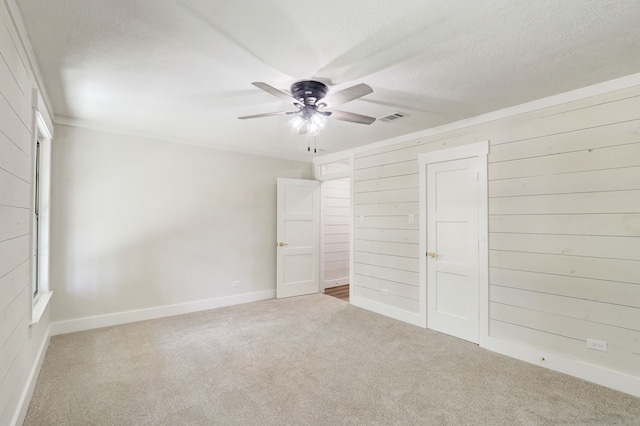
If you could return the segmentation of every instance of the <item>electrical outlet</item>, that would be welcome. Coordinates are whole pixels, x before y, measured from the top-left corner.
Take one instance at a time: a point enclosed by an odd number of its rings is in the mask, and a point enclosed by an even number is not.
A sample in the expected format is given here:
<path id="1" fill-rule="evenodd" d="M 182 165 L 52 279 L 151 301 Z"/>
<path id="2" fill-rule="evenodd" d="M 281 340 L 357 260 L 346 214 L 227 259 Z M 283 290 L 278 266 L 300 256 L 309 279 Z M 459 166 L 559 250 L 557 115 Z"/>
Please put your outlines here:
<path id="1" fill-rule="evenodd" d="M 414 214 L 409 214 L 408 217 L 408 224 L 414 224 L 415 222 L 415 218 Z"/>
<path id="2" fill-rule="evenodd" d="M 238 281 L 233 281 L 233 287 L 236 288 L 241 287 L 242 283 L 241 284 L 241 280 L 236 280 Z"/>
<path id="3" fill-rule="evenodd" d="M 381 294 L 386 295 L 390 294 L 389 293 L 388 289 L 381 288 L 383 289 L 379 290 L 381 291 Z"/>
<path id="4" fill-rule="evenodd" d="M 360 215 L 360 223 L 365 223 L 365 217 L 364 215 Z"/>
<path id="5" fill-rule="evenodd" d="M 602 341 L 593 339 L 587 339 L 586 342 L 587 348 L 588 348 L 600 351 L 607 352 L 608 350 L 608 345 L 606 341 Z"/>

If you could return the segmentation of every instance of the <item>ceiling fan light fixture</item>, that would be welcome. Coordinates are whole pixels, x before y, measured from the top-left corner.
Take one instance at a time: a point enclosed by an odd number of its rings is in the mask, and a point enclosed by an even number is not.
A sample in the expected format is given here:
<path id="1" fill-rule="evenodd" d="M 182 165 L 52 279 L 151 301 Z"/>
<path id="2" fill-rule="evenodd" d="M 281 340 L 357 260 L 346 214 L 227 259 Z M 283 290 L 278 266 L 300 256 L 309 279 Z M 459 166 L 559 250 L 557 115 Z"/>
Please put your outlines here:
<path id="1" fill-rule="evenodd" d="M 299 134 L 303 134 L 307 133 L 311 136 L 317 135 L 322 129 L 326 127 L 327 122 L 327 118 L 322 114 L 316 113 L 306 114 L 297 115 L 288 122 L 290 127 Z"/>
<path id="2" fill-rule="evenodd" d="M 311 116 L 308 120 L 308 130 L 311 136 L 315 135 L 326 126 L 327 122 L 327 118 L 323 115 L 316 113 Z"/>
<path id="3" fill-rule="evenodd" d="M 301 128 L 302 128 L 305 123 L 304 119 L 299 115 L 296 115 L 288 122 L 290 127 L 298 133 L 300 133 Z"/>

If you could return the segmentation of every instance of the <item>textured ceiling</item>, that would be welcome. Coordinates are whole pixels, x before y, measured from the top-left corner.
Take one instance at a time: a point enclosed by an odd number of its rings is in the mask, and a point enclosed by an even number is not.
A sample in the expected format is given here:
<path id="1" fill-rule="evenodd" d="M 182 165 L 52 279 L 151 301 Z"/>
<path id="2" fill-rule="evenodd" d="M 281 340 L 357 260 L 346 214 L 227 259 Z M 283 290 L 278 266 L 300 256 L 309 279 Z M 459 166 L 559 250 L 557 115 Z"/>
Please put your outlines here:
<path id="1" fill-rule="evenodd" d="M 238 121 L 237 116 L 289 110 L 290 105 L 250 85 L 261 80 L 287 92 L 291 83 L 301 79 L 319 79 L 336 91 L 358 83 L 370 84 L 375 93 L 346 104 L 339 109 L 380 117 L 399 111 L 410 116 L 393 122 L 378 121 L 369 126 L 332 120 L 316 140 L 321 154 L 355 147 L 631 74 L 640 72 L 640 1 L 616 0 L 369 0 L 365 1 L 237 0 L 17 0 L 58 121 L 69 122 L 197 144 L 260 151 L 285 156 L 307 155 L 307 137 L 291 133 L 284 116 Z"/>

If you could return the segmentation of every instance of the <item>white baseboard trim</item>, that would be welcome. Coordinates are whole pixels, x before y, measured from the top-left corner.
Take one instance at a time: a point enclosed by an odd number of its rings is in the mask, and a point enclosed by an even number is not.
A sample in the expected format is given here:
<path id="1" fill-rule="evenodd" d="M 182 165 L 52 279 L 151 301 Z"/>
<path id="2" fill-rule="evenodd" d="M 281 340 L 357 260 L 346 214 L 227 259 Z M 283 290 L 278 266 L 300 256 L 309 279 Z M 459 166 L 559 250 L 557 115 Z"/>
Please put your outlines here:
<path id="1" fill-rule="evenodd" d="M 351 295 L 350 299 L 350 303 L 355 306 L 386 316 L 414 325 L 419 326 L 421 325 L 419 313 L 415 313 L 390 306 L 364 298 Z"/>
<path id="2" fill-rule="evenodd" d="M 96 316 L 55 322 L 51 323 L 51 335 L 53 336 L 75 332 L 135 322 L 183 314 L 213 309 L 223 307 L 276 298 L 276 289 L 230 296 L 163 306 Z"/>
<path id="3" fill-rule="evenodd" d="M 12 421 L 12 425 L 23 425 L 37 381 L 49 345 L 52 327 L 49 323 L 44 338 L 39 349 L 34 364 L 32 365 L 28 376 L 26 385 L 20 398 L 16 412 Z"/>
<path id="4" fill-rule="evenodd" d="M 491 337 L 483 339 L 483 348 L 517 359 L 591 382 L 638 397 L 640 397 L 640 377 L 633 376 L 603 367 L 587 363 L 520 344 Z"/>

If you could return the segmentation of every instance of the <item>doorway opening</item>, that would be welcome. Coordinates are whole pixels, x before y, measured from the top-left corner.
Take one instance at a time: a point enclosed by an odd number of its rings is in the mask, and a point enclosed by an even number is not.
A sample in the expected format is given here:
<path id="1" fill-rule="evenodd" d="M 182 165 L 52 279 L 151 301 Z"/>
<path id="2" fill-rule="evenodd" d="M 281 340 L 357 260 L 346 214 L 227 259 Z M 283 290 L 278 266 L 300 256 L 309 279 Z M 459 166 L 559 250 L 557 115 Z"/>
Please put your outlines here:
<path id="1" fill-rule="evenodd" d="M 321 186 L 321 272 L 321 286 L 324 293 L 349 302 L 350 253 L 351 223 L 351 178 L 346 178 L 324 181 Z"/>

